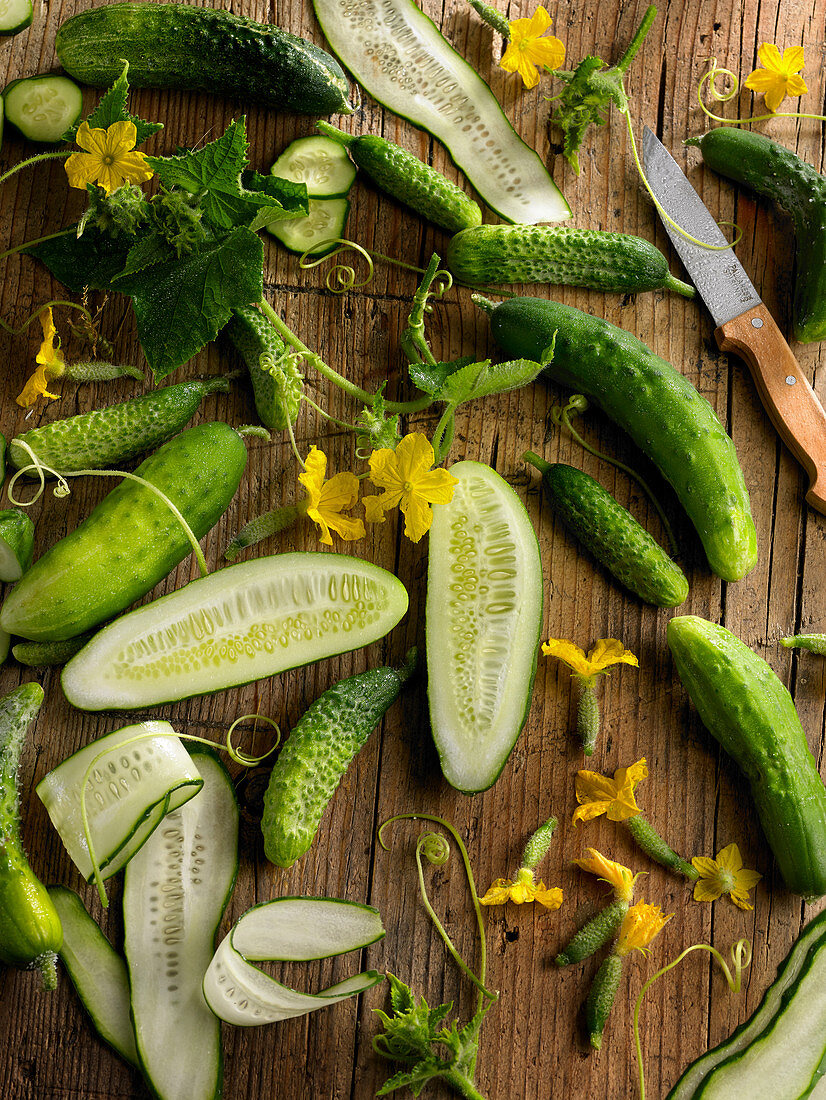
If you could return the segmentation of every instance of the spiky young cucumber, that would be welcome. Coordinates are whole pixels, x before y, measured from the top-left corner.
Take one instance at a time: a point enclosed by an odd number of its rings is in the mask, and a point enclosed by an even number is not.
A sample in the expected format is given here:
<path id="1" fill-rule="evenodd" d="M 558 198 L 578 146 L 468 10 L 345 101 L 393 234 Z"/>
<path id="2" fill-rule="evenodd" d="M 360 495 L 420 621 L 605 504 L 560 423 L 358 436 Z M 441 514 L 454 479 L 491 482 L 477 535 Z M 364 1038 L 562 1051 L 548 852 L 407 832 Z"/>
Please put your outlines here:
<path id="1" fill-rule="evenodd" d="M 744 479 L 733 444 L 707 400 L 679 372 L 631 334 L 599 318 L 550 300 L 514 297 L 496 306 L 476 297 L 477 304 L 490 314 L 492 334 L 509 356 L 539 360 L 555 338 L 553 358 L 544 373 L 554 381 L 592 398 L 642 449 L 670 482 L 699 534 L 712 570 L 725 581 L 737 581 L 751 571 L 757 560 L 756 534 Z"/>
<path id="2" fill-rule="evenodd" d="M 294 363 L 286 354 L 287 348 L 280 336 L 257 308 L 251 306 L 233 310 L 233 317 L 224 330 L 243 359 L 249 371 L 257 413 L 262 424 L 272 431 L 281 432 L 296 421 L 301 399 L 302 377 Z M 261 363 L 261 357 L 266 355 L 271 359 L 274 371 Z"/>
<path id="3" fill-rule="evenodd" d="M 507 283 L 546 283 L 579 286 L 619 293 L 632 293 L 664 288 L 687 297 L 695 296 L 694 289 L 671 274 L 665 256 L 646 240 L 629 234 L 571 228 L 538 226 L 479 225 L 457 232 L 449 243 L 446 254 L 446 265 L 456 279 L 472 285 L 493 285 Z"/>

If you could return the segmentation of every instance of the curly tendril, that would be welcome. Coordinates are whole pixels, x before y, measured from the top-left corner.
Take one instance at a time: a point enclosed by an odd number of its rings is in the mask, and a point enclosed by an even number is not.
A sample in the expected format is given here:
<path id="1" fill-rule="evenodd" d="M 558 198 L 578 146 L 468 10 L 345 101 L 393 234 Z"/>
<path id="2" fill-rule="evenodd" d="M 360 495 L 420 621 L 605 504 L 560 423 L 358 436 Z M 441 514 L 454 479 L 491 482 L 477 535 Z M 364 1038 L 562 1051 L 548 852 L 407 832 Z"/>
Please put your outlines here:
<path id="1" fill-rule="evenodd" d="M 244 767 L 255 767 L 268 758 L 279 746 L 281 739 L 281 728 L 275 721 L 264 715 L 256 714 L 246 714 L 236 719 L 230 726 L 225 738 L 226 750 L 233 761 Z M 252 756 L 236 748 L 232 742 L 232 736 L 238 725 L 247 719 L 251 719 L 256 723 L 261 720 L 269 724 L 276 734 L 275 742 L 266 752 L 258 756 Z"/>
<path id="2" fill-rule="evenodd" d="M 443 866 L 450 860 L 450 846 L 444 835 L 437 833 L 424 833 L 418 838 L 417 848 L 432 866 Z"/>
<path id="3" fill-rule="evenodd" d="M 371 254 L 360 244 L 341 238 L 334 238 L 320 242 L 312 251 L 303 253 L 299 260 L 299 267 L 307 271 L 350 251 L 356 251 L 366 261 L 368 272 L 366 277 L 357 283 L 355 269 L 348 264 L 336 263 L 327 274 L 324 284 L 331 293 L 342 294 L 354 289 L 359 289 L 367 285 L 372 281 L 375 271 Z M 314 260 L 308 260 L 308 256 L 333 245 L 339 246 L 332 251 Z"/>
<path id="4" fill-rule="evenodd" d="M 774 118 L 805 118 L 826 121 L 826 116 L 799 112 L 770 112 L 762 115 L 731 119 L 718 115 L 709 110 L 703 98 L 703 90 L 706 86 L 707 97 L 718 103 L 726 103 L 735 98 L 740 92 L 740 83 L 735 73 L 728 69 L 718 66 L 717 59 L 713 56 L 709 61 L 709 69 L 700 80 L 697 89 L 697 96 L 700 107 L 708 118 L 727 125 L 747 125 L 754 122 L 770 120 Z M 716 82 L 721 79 L 729 86 L 729 90 L 720 90 Z"/>
<path id="5" fill-rule="evenodd" d="M 79 311 L 83 316 L 87 323 L 92 323 L 92 316 L 88 309 L 83 305 L 64 300 L 51 300 L 37 308 L 19 327 L 15 328 L 0 316 L 0 328 L 14 336 L 21 335 L 39 316 L 42 311 L 51 307 L 62 307 Z"/>

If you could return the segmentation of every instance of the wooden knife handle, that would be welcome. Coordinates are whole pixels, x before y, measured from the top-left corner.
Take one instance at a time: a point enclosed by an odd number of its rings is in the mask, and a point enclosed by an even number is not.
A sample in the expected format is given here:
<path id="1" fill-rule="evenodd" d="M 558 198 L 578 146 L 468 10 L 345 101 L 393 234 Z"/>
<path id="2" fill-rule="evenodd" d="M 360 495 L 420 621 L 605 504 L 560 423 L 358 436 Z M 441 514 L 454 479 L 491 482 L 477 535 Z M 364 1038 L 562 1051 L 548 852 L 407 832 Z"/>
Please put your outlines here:
<path id="1" fill-rule="evenodd" d="M 805 499 L 816 510 L 826 514 L 826 413 L 766 306 L 761 304 L 717 328 L 715 335 L 721 351 L 734 351 L 748 364 L 757 387 L 762 403 L 780 436 L 807 472 L 811 483 Z"/>

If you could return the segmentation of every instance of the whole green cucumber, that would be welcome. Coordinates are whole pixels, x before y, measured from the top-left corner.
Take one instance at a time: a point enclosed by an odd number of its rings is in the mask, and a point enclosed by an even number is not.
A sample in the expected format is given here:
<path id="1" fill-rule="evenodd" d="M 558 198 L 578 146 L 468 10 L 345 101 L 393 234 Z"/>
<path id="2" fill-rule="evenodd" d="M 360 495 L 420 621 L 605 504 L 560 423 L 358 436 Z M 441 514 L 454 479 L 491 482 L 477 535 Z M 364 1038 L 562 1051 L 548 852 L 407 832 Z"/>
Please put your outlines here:
<path id="1" fill-rule="evenodd" d="M 592 398 L 645 452 L 669 481 L 699 534 L 712 570 L 725 581 L 738 581 L 753 569 L 757 558 L 756 534 L 751 514 L 749 498 L 733 443 L 726 433 L 708 401 L 679 372 L 631 334 L 603 320 L 556 302 L 544 299 L 515 297 L 495 306 L 481 298 L 473 299 L 490 314 L 492 334 L 509 356 L 540 360 L 555 336 L 554 357 L 543 372 L 554 381 Z"/>
<path id="2" fill-rule="evenodd" d="M 363 746 L 414 670 L 417 655 L 414 648 L 408 653 L 404 667 L 398 670 L 387 667 L 369 670 L 345 679 L 323 693 L 307 710 L 293 729 L 274 766 L 264 800 L 262 824 L 266 857 L 278 867 L 288 868 L 311 847 L 324 812 L 352 759 Z"/>
<path id="3" fill-rule="evenodd" d="M 460 188 L 435 169 L 394 143 L 377 135 L 352 136 L 323 122 L 318 124 L 318 129 L 346 147 L 353 161 L 379 188 L 429 221 L 454 234 L 469 227 L 481 225 L 482 209 Z"/>
<path id="4" fill-rule="evenodd" d="M 228 392 L 231 384 L 225 377 L 207 380 L 194 380 L 158 389 L 124 402 L 43 425 L 11 440 L 8 453 L 11 464 L 18 469 L 33 465 L 32 456 L 23 444 L 33 451 L 39 462 L 59 472 L 71 472 L 87 469 L 102 469 L 123 463 L 143 452 L 152 450 L 182 430 L 195 413 L 204 397 L 213 392 Z M 37 476 L 33 469 L 29 475 Z"/>
<path id="5" fill-rule="evenodd" d="M 296 422 L 300 404 L 303 379 L 297 367 L 286 356 L 287 348 L 281 337 L 257 308 L 250 306 L 234 309 L 232 318 L 224 330 L 247 366 L 252 384 L 256 410 L 263 426 L 280 433 Z M 261 356 L 267 354 L 275 362 L 279 362 L 281 379 L 277 379 L 270 371 L 261 366 Z"/>
<path id="6" fill-rule="evenodd" d="M 705 163 L 715 171 L 774 201 L 791 215 L 794 224 L 796 245 L 796 267 L 793 310 L 793 328 L 795 339 L 805 343 L 826 339 L 826 178 L 794 153 L 761 134 L 724 125 L 686 143 L 699 146 Z"/>
<path id="7" fill-rule="evenodd" d="M 59 541 L 34 564 L 4 602 L 0 619 L 7 632 L 35 641 L 62 641 L 73 637 L 116 615 L 149 591 L 191 552 L 191 543 L 167 505 L 146 487 L 129 479 L 116 487 L 76 530 Z M 136 474 L 161 490 L 180 511 L 198 539 L 204 536 L 221 517 L 238 488 L 246 463 L 246 447 L 237 433 L 226 424 L 218 422 L 192 427 L 164 445 L 137 468 Z"/>
<path id="8" fill-rule="evenodd" d="M 81 12 L 64 22 L 57 31 L 55 46 L 59 60 L 68 73 L 80 82 L 97 87 L 110 87 L 122 72 L 124 61 L 128 61 L 130 86 L 211 92 L 312 114 L 350 113 L 348 80 L 334 58 L 322 49 L 271 24 L 261 24 L 223 10 L 182 4 L 116 3 Z"/>
<path id="9" fill-rule="evenodd" d="M 788 888 L 810 901 L 826 893 L 826 791 L 809 748 L 790 694 L 766 662 L 725 628 L 692 615 L 669 620 L 667 636 L 679 676 L 706 727 L 743 771 L 749 780 L 759 819 Z"/>
<path id="10" fill-rule="evenodd" d="M 547 463 L 532 452 L 526 452 L 523 458 L 541 472 L 545 494 L 554 512 L 571 532 L 618 581 L 645 602 L 661 607 L 675 607 L 684 602 L 688 595 L 688 582 L 683 572 L 654 539 L 613 496 L 589 475 L 568 465 Z"/>
<path id="11" fill-rule="evenodd" d="M 517 225 L 480 225 L 460 231 L 450 240 L 446 253 L 446 265 L 456 279 L 471 285 L 492 285 L 504 283 L 547 283 L 579 286 L 620 293 L 632 293 L 663 288 L 688 297 L 695 297 L 695 289 L 671 275 L 665 256 L 648 241 L 628 234 L 570 228 Z"/>

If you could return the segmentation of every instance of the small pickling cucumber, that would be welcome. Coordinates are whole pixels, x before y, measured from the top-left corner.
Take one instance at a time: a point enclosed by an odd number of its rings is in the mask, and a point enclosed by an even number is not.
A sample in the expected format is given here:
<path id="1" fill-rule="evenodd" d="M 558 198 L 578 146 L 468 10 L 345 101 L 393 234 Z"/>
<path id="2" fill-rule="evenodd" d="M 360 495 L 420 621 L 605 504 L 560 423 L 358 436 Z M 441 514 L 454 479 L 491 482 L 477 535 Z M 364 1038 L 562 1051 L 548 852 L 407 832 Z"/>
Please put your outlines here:
<path id="1" fill-rule="evenodd" d="M 335 246 L 331 243 L 342 237 L 348 216 L 350 205 L 346 198 L 317 199 L 310 198 L 308 204 L 309 214 L 298 218 L 280 219 L 265 226 L 267 232 L 278 240 L 288 250 L 301 254 L 317 255 L 328 251 Z"/>
<path id="2" fill-rule="evenodd" d="M 191 544 L 168 506 L 146 487 L 130 480 L 115 487 L 80 526 L 49 549 L 29 570 L 7 598 L 0 614 L 0 625 L 10 633 L 35 641 L 57 641 L 69 639 L 118 614 L 146 593 L 191 552 Z M 223 515 L 237 489 L 246 464 L 246 446 L 238 434 L 226 424 L 215 422 L 190 428 L 162 446 L 136 469 L 136 474 L 161 490 L 177 507 L 197 537 L 202 538 Z"/>
<path id="3" fill-rule="evenodd" d="M 271 166 L 271 175 L 306 185 L 308 196 L 312 198 L 326 198 L 346 196 L 355 178 L 356 168 L 339 142 L 323 136 L 309 136 L 294 140 Z"/>
<path id="4" fill-rule="evenodd" d="M 224 331 L 242 357 L 248 369 L 252 384 L 256 410 L 263 426 L 280 433 L 296 422 L 301 399 L 302 377 L 293 360 L 287 356 L 287 348 L 281 337 L 256 307 L 251 306 L 233 310 L 233 316 Z M 278 376 L 260 362 L 263 355 L 268 356 L 277 367 Z"/>
<path id="5" fill-rule="evenodd" d="M 790 694 L 768 664 L 727 629 L 692 615 L 669 620 L 667 636 L 678 674 L 705 726 L 746 774 L 762 826 L 788 889 L 811 901 L 826 893 L 826 793 Z"/>
<path id="6" fill-rule="evenodd" d="M 376 135 L 350 135 L 320 121 L 317 126 L 323 133 L 346 148 L 355 164 L 382 190 L 426 219 L 454 234 L 471 226 L 479 226 L 482 219 L 481 209 L 463 190 L 451 182 L 442 174 L 393 142 Z"/>
<path id="7" fill-rule="evenodd" d="M 0 9 L 0 36 L 14 36 L 31 25 L 33 17 L 33 5 L 31 0 L 6 0 Z"/>
<path id="8" fill-rule="evenodd" d="M 590 397 L 631 437 L 672 486 L 701 538 L 711 569 L 725 581 L 740 580 L 753 569 L 757 559 L 756 535 L 747 491 L 735 448 L 708 401 L 673 367 L 629 333 L 605 321 L 558 302 L 536 298 L 512 298 L 496 306 L 475 296 L 476 304 L 489 313 L 493 337 L 509 356 L 539 360 L 555 338 L 554 353 L 544 372 L 552 380 Z"/>
<path id="9" fill-rule="evenodd" d="M 28 515 L 18 509 L 0 510 L 0 582 L 17 582 L 31 566 L 33 555 L 34 525 Z"/>
<path id="10" fill-rule="evenodd" d="M 18 129 L 26 139 L 41 143 L 56 143 L 62 140 L 63 136 L 79 119 L 82 111 L 82 93 L 77 84 L 63 76 L 47 74 L 12 81 L 2 92 L 6 120 Z"/>
<path id="11" fill-rule="evenodd" d="M 684 602 L 688 594 L 688 582 L 683 572 L 654 539 L 613 496 L 588 474 L 562 463 L 550 464 L 531 452 L 526 452 L 523 459 L 540 471 L 546 496 L 554 512 L 571 532 L 621 584 L 646 602 L 661 607 L 675 607 Z"/>
<path id="12" fill-rule="evenodd" d="M 358 558 L 332 553 L 297 552 L 266 557 L 228 567 L 134 611 L 104 628 L 66 666 L 61 677 L 64 692 L 72 704 L 85 710 L 124 709 L 148 706 L 236 686 L 370 644 L 388 633 L 408 610 L 408 595 L 402 583 L 388 571 Z"/>
<path id="13" fill-rule="evenodd" d="M 322 817 L 352 759 L 365 744 L 415 668 L 416 651 L 411 649 L 404 667 L 398 670 L 388 667 L 372 669 L 345 679 L 324 692 L 307 710 L 293 729 L 274 766 L 264 798 L 264 808 L 261 826 L 266 857 L 277 866 L 287 868 L 308 851 L 314 839 Z"/>
<path id="14" fill-rule="evenodd" d="M 26 444 L 41 463 L 59 472 L 72 472 L 85 469 L 102 469 L 121 464 L 141 453 L 153 450 L 182 430 L 195 413 L 204 397 L 213 392 L 228 392 L 231 384 L 225 377 L 195 380 L 157 389 L 124 402 L 43 425 L 12 439 L 9 445 L 8 456 L 12 465 L 18 469 L 33 465 L 32 455 L 21 445 Z M 29 476 L 37 476 L 33 469 Z"/>
<path id="15" fill-rule="evenodd" d="M 628 234 L 571 228 L 538 226 L 478 225 L 457 233 L 449 242 L 446 254 L 446 265 L 455 278 L 470 285 L 492 285 L 508 283 L 545 283 L 581 286 L 624 294 L 664 288 L 687 297 L 695 297 L 694 289 L 671 274 L 666 257 L 648 241 Z"/>
<path id="16" fill-rule="evenodd" d="M 92 634 L 85 634 L 60 642 L 22 642 L 15 644 L 12 648 L 12 654 L 15 660 L 26 667 L 47 667 L 63 665 L 83 647 L 91 638 Z"/>
<path id="17" fill-rule="evenodd" d="M 772 200 L 791 215 L 795 230 L 796 252 L 793 315 L 794 338 L 805 343 L 826 339 L 826 178 L 790 150 L 756 132 L 723 126 L 685 143 L 699 147 L 705 163 L 715 171 Z"/>

